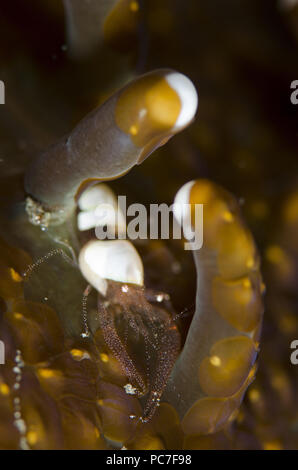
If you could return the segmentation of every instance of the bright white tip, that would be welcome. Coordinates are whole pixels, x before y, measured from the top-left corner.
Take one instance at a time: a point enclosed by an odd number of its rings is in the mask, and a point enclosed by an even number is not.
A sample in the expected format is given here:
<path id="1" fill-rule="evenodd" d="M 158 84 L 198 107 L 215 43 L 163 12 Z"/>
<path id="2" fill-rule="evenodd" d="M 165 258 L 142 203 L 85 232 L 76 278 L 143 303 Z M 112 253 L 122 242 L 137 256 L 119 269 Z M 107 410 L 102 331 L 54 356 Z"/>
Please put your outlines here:
<path id="1" fill-rule="evenodd" d="M 190 79 L 184 75 L 177 72 L 173 72 L 166 75 L 166 79 L 169 85 L 175 90 L 179 97 L 181 101 L 181 110 L 175 124 L 174 128 L 179 129 L 184 127 L 190 123 L 193 119 L 196 113 L 198 105 L 198 95 L 195 87 Z"/>
<path id="2" fill-rule="evenodd" d="M 142 260 L 133 245 L 128 240 L 112 240 L 106 241 L 94 240 L 87 243 L 82 249 L 79 255 L 79 267 L 85 279 L 103 295 L 106 295 L 107 287 L 107 279 L 125 283 L 143 285 L 144 275 Z"/>
<path id="3" fill-rule="evenodd" d="M 193 237 L 193 232 L 191 222 L 191 213 L 190 196 L 191 190 L 195 183 L 195 179 L 182 186 L 176 194 L 174 201 L 173 213 L 176 220 L 183 228 L 184 235 L 187 240 L 191 240 Z"/>
<path id="4" fill-rule="evenodd" d="M 89 230 L 90 229 L 100 227 L 107 227 L 107 232 L 112 234 L 115 239 L 116 228 L 118 235 L 126 232 L 126 225 L 124 217 L 122 212 L 113 206 L 109 204 L 99 204 L 95 209 L 88 211 L 82 211 L 78 213 L 77 220 L 78 229 L 81 231 Z"/>
<path id="5" fill-rule="evenodd" d="M 174 199 L 174 203 L 173 212 L 175 218 L 180 225 L 182 225 L 183 219 L 187 215 L 186 213 L 186 209 L 190 210 L 190 193 L 192 188 L 195 183 L 195 179 L 183 185 L 176 194 Z"/>
<path id="6" fill-rule="evenodd" d="M 83 193 L 78 202 L 79 207 L 82 211 L 78 213 L 77 223 L 79 231 L 82 231 L 97 227 L 101 227 L 108 226 L 108 232 L 115 233 L 117 228 L 118 235 L 126 232 L 126 223 L 124 215 L 118 205 L 116 197 L 112 190 L 106 184 L 100 183 L 89 188 Z"/>
<path id="7" fill-rule="evenodd" d="M 78 213 L 77 220 L 78 230 L 83 231 L 88 230 L 95 227 L 96 221 L 96 217 L 93 211 L 84 211 Z"/>
<path id="8" fill-rule="evenodd" d="M 99 183 L 86 189 L 82 194 L 79 199 L 78 204 L 79 208 L 84 211 L 88 211 L 92 209 L 95 209 L 98 205 L 102 203 L 109 204 L 113 205 L 116 200 L 115 195 L 109 186 L 103 183 Z"/>

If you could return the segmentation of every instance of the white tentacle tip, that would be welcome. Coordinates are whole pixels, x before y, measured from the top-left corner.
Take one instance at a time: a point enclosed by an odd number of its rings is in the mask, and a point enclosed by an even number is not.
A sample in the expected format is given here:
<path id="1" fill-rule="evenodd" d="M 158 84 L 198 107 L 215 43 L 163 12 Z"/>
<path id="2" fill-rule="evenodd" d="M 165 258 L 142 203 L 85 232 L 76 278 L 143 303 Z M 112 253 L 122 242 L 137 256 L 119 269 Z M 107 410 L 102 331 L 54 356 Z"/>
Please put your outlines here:
<path id="1" fill-rule="evenodd" d="M 183 185 L 178 191 L 175 196 L 174 201 L 173 213 L 175 218 L 180 225 L 182 225 L 183 221 L 183 219 L 187 216 L 190 209 L 189 205 L 190 203 L 190 196 L 191 190 L 195 183 L 195 179 Z"/>
<path id="2" fill-rule="evenodd" d="M 165 78 L 170 86 L 175 90 L 179 97 L 181 101 L 181 109 L 175 124 L 174 129 L 178 130 L 186 126 L 194 119 L 198 106 L 198 96 L 197 91 L 194 85 L 190 79 L 186 76 L 178 72 L 172 72 L 167 74 Z"/>
<path id="3" fill-rule="evenodd" d="M 116 197 L 110 187 L 103 183 L 100 183 L 85 190 L 79 199 L 78 204 L 80 211 L 77 217 L 77 225 L 79 230 L 83 231 L 98 227 L 102 227 L 107 226 L 108 230 L 113 233 L 117 232 L 123 234 L 126 230 L 126 222 L 123 213 L 118 205 Z"/>
<path id="4" fill-rule="evenodd" d="M 106 241 L 94 240 L 87 243 L 82 249 L 79 256 L 79 264 L 82 274 L 89 283 L 103 295 L 106 296 L 107 284 L 106 280 L 112 280 L 124 283 L 129 283 L 143 286 L 144 274 L 142 261 L 138 253 L 132 244 L 126 240 L 112 240 Z"/>

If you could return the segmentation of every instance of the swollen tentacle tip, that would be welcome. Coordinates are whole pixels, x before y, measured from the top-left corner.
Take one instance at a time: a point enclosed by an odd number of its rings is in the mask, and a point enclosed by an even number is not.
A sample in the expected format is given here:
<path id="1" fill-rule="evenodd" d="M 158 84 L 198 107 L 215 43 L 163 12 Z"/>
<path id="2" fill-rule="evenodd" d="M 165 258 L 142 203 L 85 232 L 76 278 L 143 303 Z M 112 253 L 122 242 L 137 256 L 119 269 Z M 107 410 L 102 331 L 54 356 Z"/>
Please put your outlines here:
<path id="1" fill-rule="evenodd" d="M 178 191 L 175 196 L 174 203 L 177 207 L 174 207 L 174 215 L 178 222 L 181 218 L 181 210 L 184 204 L 189 204 L 191 190 L 194 185 L 196 181 L 192 180 L 187 183 L 184 184 Z"/>
<path id="2" fill-rule="evenodd" d="M 116 228 L 118 233 L 125 233 L 126 229 L 125 219 L 121 210 L 118 206 L 116 196 L 109 186 L 103 183 L 99 183 L 85 190 L 80 197 L 78 201 L 78 206 L 81 211 L 78 214 L 77 220 L 78 230 L 83 231 L 100 226 L 102 227 L 107 226 L 114 233 Z"/>
<path id="3" fill-rule="evenodd" d="M 111 280 L 124 283 L 143 285 L 144 275 L 142 260 L 133 245 L 128 240 L 112 240 L 106 241 L 94 240 L 87 243 L 82 249 L 79 256 L 79 264 L 82 274 L 89 283 L 103 295 L 105 296 L 107 291 L 107 280 Z"/>
<path id="4" fill-rule="evenodd" d="M 193 121 L 198 105 L 198 97 L 197 92 L 191 80 L 181 73 L 167 69 L 161 69 L 147 74 L 139 78 L 127 86 L 120 95 L 116 105 L 115 118 L 118 128 L 128 135 L 135 146 L 143 150 L 137 163 L 142 162 L 153 150 L 166 143 L 168 139 L 186 127 Z"/>
<path id="5" fill-rule="evenodd" d="M 198 95 L 195 87 L 190 79 L 186 76 L 180 73 L 176 72 L 172 72 L 166 75 L 166 80 L 171 87 L 177 94 L 181 102 L 181 108 L 178 116 L 175 123 L 174 128 L 177 131 L 184 128 L 191 123 L 195 116 L 197 110 L 198 104 Z"/>
<path id="6" fill-rule="evenodd" d="M 85 190 L 80 197 L 78 201 L 78 205 L 79 209 L 83 211 L 87 211 L 95 208 L 100 203 L 110 203 L 114 198 L 114 194 L 108 185 L 101 183 L 93 186 Z"/>
<path id="7" fill-rule="evenodd" d="M 32 208 L 26 207 L 31 223 L 41 223 L 39 218 L 47 216 L 46 224 L 61 224 L 75 212 L 77 198 L 83 186 L 95 180 L 102 182 L 121 177 L 129 171 L 134 165 L 139 164 L 157 148 L 165 144 L 169 139 L 188 125 L 193 120 L 197 107 L 197 93 L 191 81 L 180 73 L 167 69 L 162 69 L 145 74 L 118 91 L 101 106 L 85 117 L 73 130 L 70 134 L 62 138 L 58 143 L 41 153 L 29 166 L 25 174 L 25 190 L 31 201 L 36 201 Z M 82 222 L 82 227 L 88 226 L 91 222 L 89 215 Z"/>
<path id="8" fill-rule="evenodd" d="M 195 204 L 195 206 L 191 204 L 191 194 L 194 186 L 196 185 L 196 181 L 190 181 L 181 187 L 177 193 L 174 200 L 173 211 L 174 217 L 177 222 L 183 229 L 183 234 L 186 240 L 192 242 L 185 245 L 185 249 L 189 249 L 193 250 L 201 248 L 203 243 L 203 204 Z"/>
<path id="9" fill-rule="evenodd" d="M 191 190 L 197 181 L 192 180 L 182 186 L 178 191 L 175 196 L 174 201 L 173 213 L 175 218 L 177 222 L 181 225 L 186 221 L 189 220 L 189 214 L 190 208 L 189 206 Z"/>

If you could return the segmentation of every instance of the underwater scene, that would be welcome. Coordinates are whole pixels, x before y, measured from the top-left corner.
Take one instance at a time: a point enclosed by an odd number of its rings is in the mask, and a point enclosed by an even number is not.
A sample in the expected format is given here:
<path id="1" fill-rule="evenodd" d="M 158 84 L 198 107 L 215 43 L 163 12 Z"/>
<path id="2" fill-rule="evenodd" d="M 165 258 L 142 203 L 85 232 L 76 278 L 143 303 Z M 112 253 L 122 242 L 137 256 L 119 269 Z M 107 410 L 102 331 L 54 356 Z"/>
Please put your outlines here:
<path id="1" fill-rule="evenodd" d="M 298 450 L 298 0 L 2 0 L 0 6 L 0 450 L 190 451 L 195 450 Z"/>

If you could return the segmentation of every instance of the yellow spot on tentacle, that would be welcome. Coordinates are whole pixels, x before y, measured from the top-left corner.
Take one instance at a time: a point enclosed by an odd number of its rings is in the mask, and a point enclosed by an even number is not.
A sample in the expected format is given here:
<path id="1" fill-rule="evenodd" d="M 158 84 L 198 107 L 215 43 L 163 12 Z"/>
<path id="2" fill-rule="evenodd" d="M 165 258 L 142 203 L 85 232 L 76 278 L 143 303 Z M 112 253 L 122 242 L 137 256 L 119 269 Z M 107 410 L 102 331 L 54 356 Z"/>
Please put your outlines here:
<path id="1" fill-rule="evenodd" d="M 210 358 L 210 362 L 213 366 L 217 367 L 221 366 L 221 359 L 217 356 L 213 356 Z"/>
<path id="2" fill-rule="evenodd" d="M 107 354 L 103 353 L 101 353 L 100 356 L 101 361 L 105 363 L 107 363 L 109 360 L 109 358 Z"/>
<path id="3" fill-rule="evenodd" d="M 28 443 L 28 444 L 32 446 L 36 444 L 38 439 L 38 434 L 34 431 L 29 431 L 26 436 Z"/>
<path id="4" fill-rule="evenodd" d="M 136 1 L 132 1 L 130 4 L 130 10 L 133 12 L 137 12 L 139 9 L 139 3 Z"/>
<path id="5" fill-rule="evenodd" d="M 105 19 L 103 26 L 103 32 L 104 42 L 110 47 L 114 48 L 119 51 L 124 52 L 130 50 L 136 45 L 139 21 L 139 4 L 137 0 L 118 0 Z"/>
<path id="6" fill-rule="evenodd" d="M 276 245 L 272 245 L 268 247 L 266 251 L 266 258 L 272 263 L 276 264 L 280 264 L 285 263 L 287 259 L 287 255 L 286 254 L 282 248 Z"/>
<path id="7" fill-rule="evenodd" d="M 274 441 L 265 442 L 263 445 L 264 450 L 282 450 L 282 445 L 278 440 L 274 440 Z"/>
<path id="8" fill-rule="evenodd" d="M 163 76 L 155 76 L 147 76 L 133 83 L 123 91 L 118 100 L 115 113 L 115 119 L 118 127 L 124 132 L 130 135 L 133 142 L 137 147 L 143 147 L 164 133 L 170 132 L 174 126 L 181 110 L 181 102 L 179 97 L 175 90 L 171 87 Z"/>
<path id="9" fill-rule="evenodd" d="M 223 214 L 223 219 L 227 222 L 232 222 L 234 219 L 234 215 L 229 211 L 225 211 Z"/>
<path id="10" fill-rule="evenodd" d="M 249 400 L 253 403 L 256 403 L 260 398 L 260 391 L 255 388 L 253 388 L 248 391 L 248 396 Z"/>
<path id="11" fill-rule="evenodd" d="M 23 280 L 21 276 L 12 268 L 10 268 L 10 272 L 11 278 L 14 280 L 12 281 L 18 282 L 22 282 Z"/>
<path id="12" fill-rule="evenodd" d="M 254 267 L 255 263 L 255 259 L 253 257 L 249 257 L 247 260 L 246 264 L 247 268 L 251 269 L 252 268 Z"/>
<path id="13" fill-rule="evenodd" d="M 38 375 L 43 378 L 46 379 L 57 377 L 61 376 L 62 375 L 60 371 L 55 370 L 46 368 L 42 369 L 39 369 L 38 371 Z"/>
<path id="14" fill-rule="evenodd" d="M 245 280 L 244 278 L 243 285 L 244 287 L 248 289 L 252 287 L 252 285 L 250 279 L 246 278 Z"/>
<path id="15" fill-rule="evenodd" d="M 265 255 L 268 261 L 279 268 L 280 272 L 281 275 L 286 277 L 290 275 L 293 271 L 293 264 L 291 259 L 283 248 L 277 245 L 272 245 L 266 248 Z"/>
<path id="16" fill-rule="evenodd" d="M 132 136 L 136 136 L 138 132 L 138 127 L 136 125 L 132 125 L 129 130 L 129 132 Z"/>
<path id="17" fill-rule="evenodd" d="M 89 359 L 90 357 L 88 353 L 86 351 L 78 349 L 72 349 L 70 352 L 70 353 L 75 360 Z"/>
<path id="18" fill-rule="evenodd" d="M 77 357 L 81 358 L 84 354 L 84 351 L 77 349 L 72 349 L 70 352 L 70 353 L 73 357 Z"/>
<path id="19" fill-rule="evenodd" d="M 23 315 L 22 314 L 18 312 L 14 312 L 13 314 L 15 318 L 15 319 L 19 320 L 23 318 Z"/>
<path id="20" fill-rule="evenodd" d="M 298 220 L 298 193 L 296 193 L 292 195 L 291 196 L 286 203 L 284 209 L 284 217 L 286 222 L 291 223 L 296 223 Z"/>
<path id="21" fill-rule="evenodd" d="M 3 382 L 0 386 L 0 394 L 4 396 L 10 395 L 9 394 L 10 390 L 8 385 L 4 383 Z"/>

